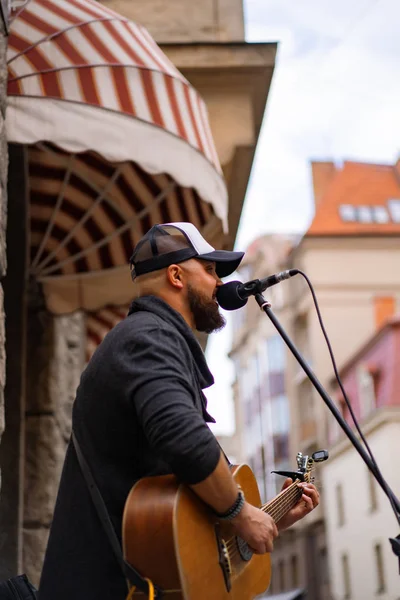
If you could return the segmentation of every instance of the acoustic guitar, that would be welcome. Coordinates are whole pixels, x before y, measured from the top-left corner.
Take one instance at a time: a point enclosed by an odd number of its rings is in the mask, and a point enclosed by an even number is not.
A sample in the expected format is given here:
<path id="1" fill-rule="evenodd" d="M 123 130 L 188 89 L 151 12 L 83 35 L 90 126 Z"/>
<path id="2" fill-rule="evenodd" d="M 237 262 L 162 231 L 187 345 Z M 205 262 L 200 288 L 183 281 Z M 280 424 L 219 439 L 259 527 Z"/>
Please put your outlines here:
<path id="1" fill-rule="evenodd" d="M 132 488 L 125 504 L 122 533 L 124 557 L 142 576 L 148 578 L 163 590 L 163 599 L 172 600 L 251 600 L 268 589 L 271 578 L 271 554 L 255 555 L 245 542 L 234 534 L 230 522 L 219 522 L 212 510 L 195 495 L 190 488 L 178 482 L 173 475 L 142 478 Z M 256 479 L 250 467 L 246 465 L 232 466 L 232 472 L 235 480 L 244 493 L 246 500 L 272 516 L 276 524 L 296 503 L 303 493 L 297 484 L 302 481 L 312 481 L 312 470 L 315 463 L 328 459 L 328 451 L 321 450 L 308 457 L 298 453 L 297 458 L 298 471 L 273 471 L 278 474 L 291 477 L 294 482 L 267 504 L 262 505 Z M 138 591 L 133 596 L 144 595 Z"/>

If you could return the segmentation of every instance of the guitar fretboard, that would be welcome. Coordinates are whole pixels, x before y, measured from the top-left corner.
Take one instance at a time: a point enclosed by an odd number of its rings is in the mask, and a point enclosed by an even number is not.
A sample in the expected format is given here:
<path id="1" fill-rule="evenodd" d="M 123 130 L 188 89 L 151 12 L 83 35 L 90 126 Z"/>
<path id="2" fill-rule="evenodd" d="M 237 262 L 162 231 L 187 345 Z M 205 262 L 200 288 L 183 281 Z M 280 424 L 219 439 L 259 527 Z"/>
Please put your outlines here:
<path id="1" fill-rule="evenodd" d="M 302 490 L 298 486 L 299 480 L 296 481 L 270 501 L 262 506 L 261 509 L 272 517 L 276 523 L 292 508 L 294 507 L 299 499 L 302 495 Z M 305 474 L 305 481 L 309 481 L 309 474 Z"/>

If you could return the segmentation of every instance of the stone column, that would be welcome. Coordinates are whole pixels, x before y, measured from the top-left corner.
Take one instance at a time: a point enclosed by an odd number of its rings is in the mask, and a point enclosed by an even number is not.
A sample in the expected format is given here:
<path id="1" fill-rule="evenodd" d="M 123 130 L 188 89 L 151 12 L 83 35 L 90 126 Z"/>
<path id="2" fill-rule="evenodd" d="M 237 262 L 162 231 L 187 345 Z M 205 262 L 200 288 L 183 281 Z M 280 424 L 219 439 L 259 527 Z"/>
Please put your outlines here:
<path id="1" fill-rule="evenodd" d="M 6 237 L 7 215 L 7 179 L 8 157 L 5 127 L 6 95 L 7 77 L 6 56 L 7 42 L 3 20 L 0 18 L 0 439 L 1 439 L 5 428 L 4 407 L 5 371 L 6 362 L 5 351 L 5 324 L 2 282 L 6 273 L 7 262 L 6 255 Z M 1 471 L 0 473 L 0 512 L 1 510 Z M 2 536 L 0 531 L 0 553 L 1 555 Z"/>
<path id="2" fill-rule="evenodd" d="M 1 281 L 4 277 L 6 272 L 6 234 L 7 212 L 7 179 L 8 157 L 5 129 L 6 96 L 7 76 L 6 59 L 7 39 L 5 35 L 4 24 L 0 18 L 0 275 Z M 3 297 L 3 291 L 1 283 L 0 285 L 0 438 L 4 430 L 4 398 L 5 376 L 5 349 L 4 326 Z"/>
<path id="3" fill-rule="evenodd" d="M 66 449 L 71 430 L 72 405 L 84 362 L 84 316 L 80 313 L 69 316 L 55 318 L 47 312 L 44 306 L 32 306 L 32 298 L 28 316 L 27 382 L 26 391 L 24 515 L 23 528 L 23 569 L 34 584 L 38 585 L 61 473 Z"/>

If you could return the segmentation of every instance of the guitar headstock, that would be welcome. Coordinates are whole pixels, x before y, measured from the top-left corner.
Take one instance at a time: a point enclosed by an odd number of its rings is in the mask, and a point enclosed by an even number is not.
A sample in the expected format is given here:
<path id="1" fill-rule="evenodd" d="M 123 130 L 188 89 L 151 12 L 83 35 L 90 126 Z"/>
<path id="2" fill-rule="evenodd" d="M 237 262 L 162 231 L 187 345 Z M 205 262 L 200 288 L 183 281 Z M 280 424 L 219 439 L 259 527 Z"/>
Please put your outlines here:
<path id="1" fill-rule="evenodd" d="M 313 453 L 311 457 L 307 455 L 303 455 L 300 451 L 297 455 L 297 465 L 298 469 L 296 472 L 292 471 L 272 471 L 272 472 L 286 477 L 290 477 L 294 482 L 297 478 L 301 481 L 313 482 L 312 473 L 313 467 L 316 462 L 323 462 L 329 458 L 329 454 L 327 450 L 320 450 Z"/>
<path id="2" fill-rule="evenodd" d="M 320 450 L 313 453 L 311 457 L 307 455 L 303 455 L 300 451 L 297 455 L 297 459 L 298 473 L 301 473 L 303 476 L 303 480 L 309 482 L 313 483 L 314 479 L 312 475 L 313 469 L 316 462 L 324 462 L 329 458 L 329 454 L 327 450 Z"/>

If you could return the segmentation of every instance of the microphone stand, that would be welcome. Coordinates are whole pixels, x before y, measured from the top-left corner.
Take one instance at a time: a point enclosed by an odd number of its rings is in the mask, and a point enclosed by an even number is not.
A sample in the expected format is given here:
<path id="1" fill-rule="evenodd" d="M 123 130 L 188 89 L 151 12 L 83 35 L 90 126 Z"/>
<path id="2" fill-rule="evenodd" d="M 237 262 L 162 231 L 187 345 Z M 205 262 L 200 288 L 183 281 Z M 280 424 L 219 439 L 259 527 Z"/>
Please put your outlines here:
<path id="1" fill-rule="evenodd" d="M 400 501 L 394 494 L 387 483 L 381 475 L 376 469 L 374 464 L 365 449 L 362 445 L 325 390 L 310 367 L 300 353 L 287 334 L 271 309 L 271 304 L 264 297 L 261 292 L 264 291 L 260 281 L 259 286 L 255 285 L 253 293 L 257 302 L 261 309 L 269 318 L 292 353 L 335 418 L 383 490 L 388 497 L 399 522 L 400 522 Z M 395 538 L 389 538 L 394 554 L 399 558 L 399 573 L 400 571 L 400 534 Z"/>

